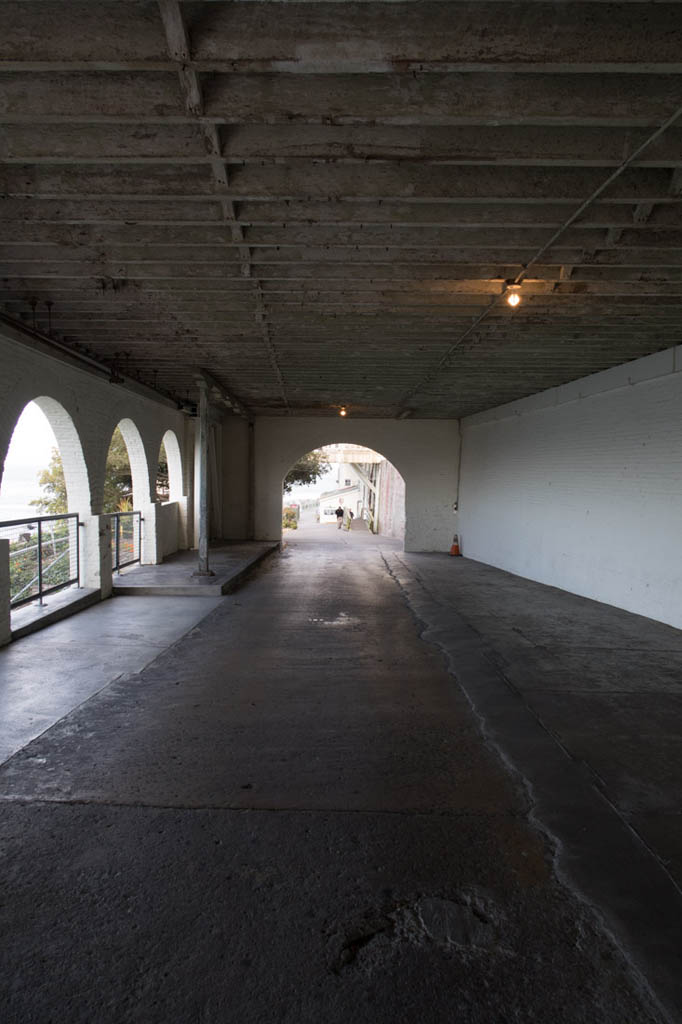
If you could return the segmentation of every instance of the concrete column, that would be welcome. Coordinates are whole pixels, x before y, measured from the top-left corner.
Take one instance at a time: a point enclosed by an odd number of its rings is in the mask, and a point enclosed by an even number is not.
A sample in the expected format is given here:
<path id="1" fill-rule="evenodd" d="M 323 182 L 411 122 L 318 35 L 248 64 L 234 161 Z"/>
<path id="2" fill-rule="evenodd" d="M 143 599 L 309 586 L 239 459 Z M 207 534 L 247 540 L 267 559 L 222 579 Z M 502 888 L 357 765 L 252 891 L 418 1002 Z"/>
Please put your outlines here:
<path id="1" fill-rule="evenodd" d="M 209 417 L 208 384 L 201 380 L 199 384 L 200 398 L 198 414 L 198 503 L 199 507 L 198 536 L 198 562 L 197 569 L 194 575 L 201 576 L 215 575 L 209 568 L 208 475 L 208 448 L 210 424 Z"/>
<path id="2" fill-rule="evenodd" d="M 190 531 L 189 527 L 190 509 L 189 496 L 182 496 L 177 499 L 178 511 L 178 550 L 185 550 L 190 547 Z"/>
<path id="3" fill-rule="evenodd" d="M 106 515 L 94 515 L 83 519 L 81 543 L 82 561 L 82 582 L 85 587 L 99 589 L 103 600 L 112 594 L 112 530 L 110 517 Z"/>
<path id="4" fill-rule="evenodd" d="M 250 541 L 255 539 L 255 440 L 254 423 L 251 419 L 248 424 L 247 483 L 247 537 Z"/>
<path id="5" fill-rule="evenodd" d="M 4 538 L 0 540 L 0 647 L 10 642 L 11 638 L 10 611 L 10 589 L 9 556 L 10 541 Z"/>
<path id="6" fill-rule="evenodd" d="M 160 556 L 161 542 L 159 535 L 160 523 L 160 517 L 158 513 L 159 505 L 151 504 L 141 506 L 142 522 L 142 542 L 140 556 L 141 564 L 158 564 L 163 560 Z"/>

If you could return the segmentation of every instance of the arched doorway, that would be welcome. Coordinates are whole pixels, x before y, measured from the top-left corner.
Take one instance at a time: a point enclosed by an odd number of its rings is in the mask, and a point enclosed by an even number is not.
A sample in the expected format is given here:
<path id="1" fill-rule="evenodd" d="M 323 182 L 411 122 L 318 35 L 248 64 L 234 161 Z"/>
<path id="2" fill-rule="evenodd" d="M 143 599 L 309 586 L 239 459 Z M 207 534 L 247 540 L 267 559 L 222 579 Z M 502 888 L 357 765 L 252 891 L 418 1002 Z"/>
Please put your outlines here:
<path id="1" fill-rule="evenodd" d="M 165 432 L 160 445 L 156 485 L 156 501 L 169 502 L 178 501 L 183 495 L 183 481 L 182 460 L 180 447 L 175 433 L 170 429 Z"/>
<path id="2" fill-rule="evenodd" d="M 0 536 L 9 542 L 10 607 L 14 609 L 36 600 L 42 601 L 45 595 L 80 583 L 80 555 L 79 518 L 90 513 L 90 491 L 88 474 L 78 433 L 70 415 L 60 403 L 48 396 L 39 396 L 25 406 L 15 425 L 3 469 L 0 491 Z"/>
<path id="3" fill-rule="evenodd" d="M 368 533 L 378 537 L 403 540 L 405 529 L 405 481 L 395 466 L 379 452 L 359 444 L 347 442 L 338 442 L 323 446 L 300 457 L 285 475 L 283 483 L 283 528 L 284 532 L 302 529 L 307 539 L 320 539 L 329 535 L 330 524 L 340 530 Z"/>
<path id="4" fill-rule="evenodd" d="M 104 489 L 103 511 L 112 516 L 112 564 L 115 571 L 138 562 L 142 559 L 142 519 L 141 508 L 149 503 L 149 476 L 147 460 L 141 436 L 134 422 L 129 419 L 122 419 L 114 430 L 107 454 Z"/>
<path id="5" fill-rule="evenodd" d="M 413 552 L 448 551 L 452 543 L 457 497 L 457 460 L 459 448 L 459 428 L 456 422 L 448 420 L 376 420 L 348 418 L 342 421 L 319 417 L 264 417 L 256 420 L 254 431 L 254 488 L 253 493 L 254 535 L 257 539 L 275 540 L 281 537 L 282 505 L 282 480 L 300 454 L 339 441 L 368 446 L 384 455 L 397 469 L 405 482 L 405 518 L 404 549 Z"/>

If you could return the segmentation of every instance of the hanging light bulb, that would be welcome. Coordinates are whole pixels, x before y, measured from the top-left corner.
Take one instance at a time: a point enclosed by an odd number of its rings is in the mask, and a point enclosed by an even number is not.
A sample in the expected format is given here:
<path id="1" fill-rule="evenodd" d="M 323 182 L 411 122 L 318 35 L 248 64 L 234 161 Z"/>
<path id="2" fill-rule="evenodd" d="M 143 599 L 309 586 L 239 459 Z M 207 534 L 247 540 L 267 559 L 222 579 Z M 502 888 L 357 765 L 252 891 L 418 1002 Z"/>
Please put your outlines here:
<path id="1" fill-rule="evenodd" d="M 518 291 L 509 291 L 506 298 L 509 305 L 514 308 L 518 306 L 521 301 L 521 297 Z"/>
<path id="2" fill-rule="evenodd" d="M 342 406 L 339 412 L 340 416 L 344 417 L 347 415 L 347 411 L 345 406 Z"/>

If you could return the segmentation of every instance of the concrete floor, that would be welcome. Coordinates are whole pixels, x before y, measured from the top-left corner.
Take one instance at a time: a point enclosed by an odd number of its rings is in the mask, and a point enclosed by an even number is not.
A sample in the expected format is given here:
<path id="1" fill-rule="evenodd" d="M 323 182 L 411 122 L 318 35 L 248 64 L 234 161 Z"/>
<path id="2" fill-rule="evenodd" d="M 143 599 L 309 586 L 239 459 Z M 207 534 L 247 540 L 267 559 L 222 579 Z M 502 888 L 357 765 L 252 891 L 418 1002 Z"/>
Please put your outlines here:
<path id="1" fill-rule="evenodd" d="M 10 759 L 0 770 L 0 885 L 2 1020 L 9 1022 L 265 1022 L 353 1024 L 367 1022 L 632 1024 L 680 1020 L 674 963 L 679 948 L 670 935 L 678 893 L 661 863 L 632 832 L 613 871 L 635 907 L 652 897 L 661 913 L 660 970 L 652 968 L 649 920 L 639 946 L 623 899 L 612 904 L 601 858 L 586 879 L 584 850 L 596 834 L 616 843 L 625 824 L 621 810 L 602 797 L 597 814 L 586 793 L 599 795 L 591 777 L 570 771 L 573 761 L 529 702 L 503 673 L 501 637 L 514 634 L 514 612 L 491 607 L 488 623 L 499 650 L 483 638 L 486 603 L 498 583 L 482 567 L 441 556 L 405 556 L 397 543 L 331 527 L 290 533 L 286 550 L 139 673 L 113 681 Z M 681 634 L 668 629 L 657 665 L 670 682 L 676 673 L 663 653 L 682 651 Z M 479 618 L 475 629 L 450 602 L 455 578 Z M 647 749 L 653 779 L 660 755 L 653 735 Z M 568 691 L 573 662 L 569 658 L 555 685 Z M 628 635 L 633 616 L 606 610 Z M 575 847 L 565 847 L 559 835 L 578 826 Z M 527 635 L 529 600 L 517 610 Z M 526 758 L 522 771 L 509 763 L 510 751 Z M 593 603 L 580 601 L 586 629 Z M 447 671 L 443 651 L 449 655 L 460 686 Z M 670 886 L 670 908 L 661 906 L 665 883 Z M 535 629 L 541 626 L 542 604 L 535 602 Z"/>
<path id="2" fill-rule="evenodd" d="M 118 597 L 114 600 L 103 602 L 0 649 L 0 762 L 5 760 L 108 684 L 127 675 L 138 673 L 220 603 L 220 598 L 201 598 L 188 602 L 178 598 Z"/>

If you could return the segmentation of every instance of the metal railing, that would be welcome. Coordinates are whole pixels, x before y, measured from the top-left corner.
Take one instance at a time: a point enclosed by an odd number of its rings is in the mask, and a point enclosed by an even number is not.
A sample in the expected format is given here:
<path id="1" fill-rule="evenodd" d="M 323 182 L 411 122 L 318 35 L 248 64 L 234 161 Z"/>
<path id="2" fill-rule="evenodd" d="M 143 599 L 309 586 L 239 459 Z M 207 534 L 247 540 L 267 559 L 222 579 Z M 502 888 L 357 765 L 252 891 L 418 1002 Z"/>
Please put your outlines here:
<path id="1" fill-rule="evenodd" d="M 9 540 L 10 605 L 13 609 L 37 599 L 42 605 L 44 596 L 73 585 L 80 585 L 79 515 L 74 513 L 0 522 L 0 536 Z"/>
<path id="2" fill-rule="evenodd" d="M 126 567 L 140 562 L 142 537 L 142 514 L 138 511 L 111 513 L 112 525 L 112 569 L 117 572 Z"/>

